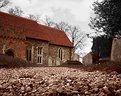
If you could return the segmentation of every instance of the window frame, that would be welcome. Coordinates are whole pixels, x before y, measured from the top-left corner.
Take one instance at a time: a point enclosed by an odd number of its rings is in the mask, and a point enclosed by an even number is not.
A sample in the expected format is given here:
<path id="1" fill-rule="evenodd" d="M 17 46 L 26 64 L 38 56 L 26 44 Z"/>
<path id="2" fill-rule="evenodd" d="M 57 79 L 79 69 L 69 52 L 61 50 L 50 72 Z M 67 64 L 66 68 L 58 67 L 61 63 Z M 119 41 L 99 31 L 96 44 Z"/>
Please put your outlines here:
<path id="1" fill-rule="evenodd" d="M 37 49 L 37 55 L 36 53 L 37 58 L 36 63 L 39 64 L 43 64 L 43 47 L 42 46 L 38 46 Z M 38 49 L 39 47 L 39 51 Z"/>
<path id="2" fill-rule="evenodd" d="M 63 58 L 63 50 L 64 49 L 60 48 L 58 50 L 58 57 L 62 62 Z"/>
<path id="3" fill-rule="evenodd" d="M 32 62 L 32 48 L 27 48 L 26 51 L 26 59 L 28 62 Z"/>

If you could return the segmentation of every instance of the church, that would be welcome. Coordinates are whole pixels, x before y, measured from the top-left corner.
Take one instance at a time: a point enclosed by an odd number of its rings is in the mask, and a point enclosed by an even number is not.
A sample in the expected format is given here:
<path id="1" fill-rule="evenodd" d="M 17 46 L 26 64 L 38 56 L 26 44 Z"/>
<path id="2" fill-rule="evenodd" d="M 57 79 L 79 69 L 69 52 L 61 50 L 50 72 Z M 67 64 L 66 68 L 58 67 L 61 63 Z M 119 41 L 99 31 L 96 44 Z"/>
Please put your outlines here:
<path id="1" fill-rule="evenodd" d="M 73 54 L 73 46 L 64 31 L 63 31 L 53 28 L 40 24 L 35 21 L 22 17 L 11 15 L 7 13 L 1 12 L 0 13 L 0 54 L 7 54 L 14 57 L 23 59 L 28 61 L 29 62 L 39 64 L 44 64 L 47 66 L 57 66 L 67 61 L 68 60 L 72 60 Z"/>

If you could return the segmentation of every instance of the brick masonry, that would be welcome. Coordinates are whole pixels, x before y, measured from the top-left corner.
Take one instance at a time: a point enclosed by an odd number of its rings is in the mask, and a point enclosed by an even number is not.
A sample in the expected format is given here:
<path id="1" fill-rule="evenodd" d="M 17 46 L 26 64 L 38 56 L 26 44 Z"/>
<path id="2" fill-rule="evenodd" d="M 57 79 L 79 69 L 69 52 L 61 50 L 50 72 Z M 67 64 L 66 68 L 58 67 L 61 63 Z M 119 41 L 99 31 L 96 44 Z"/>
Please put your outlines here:
<path id="1" fill-rule="evenodd" d="M 12 15 L 2 12 L 0 12 L 0 50 L 0 54 L 8 53 L 12 53 L 8 51 L 8 49 L 12 49 L 12 51 L 14 54 L 13 56 L 27 60 L 26 59 L 27 55 L 30 54 L 29 59 L 31 58 L 31 60 L 28 60 L 34 63 L 38 62 L 44 64 L 44 65 L 55 66 L 59 65 L 68 60 L 70 60 L 72 59 L 73 51 L 73 46 L 72 44 L 66 35 L 64 31 L 59 30 L 40 24 L 39 25 L 36 21 L 30 20 L 25 18 Z M 59 55 L 58 51 L 60 47 L 62 50 L 62 60 L 58 59 Z M 42 54 L 38 53 L 41 51 L 36 52 L 38 47 L 42 47 L 40 49 L 42 48 Z M 41 58 L 43 62 L 39 62 L 41 61 Z M 67 47 L 64 47 L 65 46 Z"/>
<path id="2" fill-rule="evenodd" d="M 72 49 L 72 48 L 60 46 L 52 45 L 50 45 L 49 48 L 49 63 L 47 64 L 51 64 L 48 66 L 54 66 L 59 65 L 67 61 L 67 60 L 71 60 L 71 57 L 72 53 L 71 55 Z M 62 50 L 62 60 L 59 59 L 59 51 L 60 47 Z"/>
<path id="3" fill-rule="evenodd" d="M 37 62 L 37 47 L 42 47 L 43 53 L 43 64 L 48 65 L 48 53 L 49 43 L 44 41 L 37 40 L 31 39 L 27 39 L 25 45 L 26 43 L 26 48 L 32 48 L 33 45 L 33 55 L 32 53 L 33 57 L 32 55 L 33 59 L 32 62 L 35 63 Z"/>
<path id="4" fill-rule="evenodd" d="M 6 37 L 0 37 L 0 54 L 3 54 L 3 47 L 5 47 L 5 48 L 4 52 L 5 51 L 9 49 L 13 49 L 14 51 L 14 56 L 20 58 L 25 59 L 25 44 L 23 39 L 10 38 Z"/>
<path id="5" fill-rule="evenodd" d="M 3 54 L 3 47 L 5 44 L 5 48 L 4 52 L 5 51 L 8 49 L 13 49 L 14 51 L 14 53 L 15 57 L 16 57 L 26 60 L 26 49 L 30 48 L 30 50 L 33 46 L 32 61 L 30 62 L 35 63 L 37 63 L 37 47 L 42 47 L 43 57 L 43 63 L 41 63 L 47 66 L 56 66 L 62 64 L 63 62 L 67 62 L 66 61 L 71 59 L 72 52 L 72 48 L 61 46 L 53 45 L 49 44 L 49 42 L 38 40 L 32 39 L 28 39 L 28 38 L 25 40 L 13 38 L 10 38 L 0 37 L 0 54 Z M 59 59 L 59 51 L 57 51 L 61 48 L 62 50 L 62 60 Z"/>

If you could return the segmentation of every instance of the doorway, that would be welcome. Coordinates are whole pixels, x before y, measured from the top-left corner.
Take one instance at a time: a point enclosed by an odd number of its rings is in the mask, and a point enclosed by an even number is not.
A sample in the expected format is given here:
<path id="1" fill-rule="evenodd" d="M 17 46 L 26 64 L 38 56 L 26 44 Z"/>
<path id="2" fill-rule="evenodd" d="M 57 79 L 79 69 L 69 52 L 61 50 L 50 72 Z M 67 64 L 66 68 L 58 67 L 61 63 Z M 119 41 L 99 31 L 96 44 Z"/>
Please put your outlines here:
<path id="1" fill-rule="evenodd" d="M 12 49 L 7 49 L 5 52 L 6 55 L 14 57 L 14 50 Z"/>

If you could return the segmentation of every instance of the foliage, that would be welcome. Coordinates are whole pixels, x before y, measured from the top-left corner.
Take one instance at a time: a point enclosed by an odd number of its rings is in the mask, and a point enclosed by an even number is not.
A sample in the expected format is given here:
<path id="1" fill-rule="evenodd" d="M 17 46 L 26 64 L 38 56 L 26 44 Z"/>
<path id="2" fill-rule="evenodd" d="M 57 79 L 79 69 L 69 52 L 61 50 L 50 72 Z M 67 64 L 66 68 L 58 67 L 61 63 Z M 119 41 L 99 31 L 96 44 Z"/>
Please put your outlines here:
<path id="1" fill-rule="evenodd" d="M 91 17 L 90 23 L 89 26 L 93 29 L 99 32 L 103 32 L 110 36 L 112 36 L 121 35 L 121 0 L 104 0 L 100 2 L 98 0 L 94 2 L 93 5 L 93 10 L 95 15 L 96 15 L 95 17 Z"/>
<path id="2" fill-rule="evenodd" d="M 101 35 L 103 36 L 100 36 L 93 38 L 93 41 L 92 52 L 99 55 L 100 58 L 105 58 L 110 57 L 111 50 L 112 46 L 112 37 L 110 37 L 106 35 Z"/>

